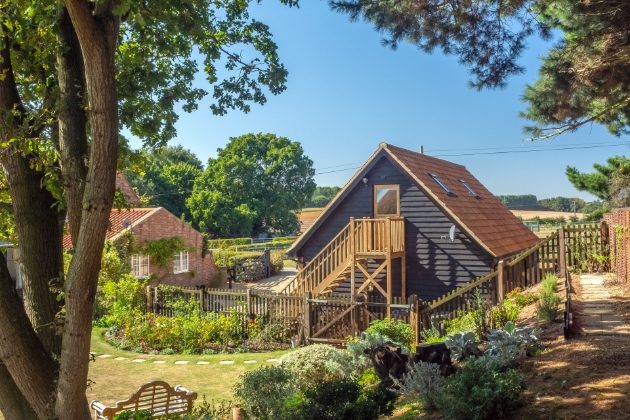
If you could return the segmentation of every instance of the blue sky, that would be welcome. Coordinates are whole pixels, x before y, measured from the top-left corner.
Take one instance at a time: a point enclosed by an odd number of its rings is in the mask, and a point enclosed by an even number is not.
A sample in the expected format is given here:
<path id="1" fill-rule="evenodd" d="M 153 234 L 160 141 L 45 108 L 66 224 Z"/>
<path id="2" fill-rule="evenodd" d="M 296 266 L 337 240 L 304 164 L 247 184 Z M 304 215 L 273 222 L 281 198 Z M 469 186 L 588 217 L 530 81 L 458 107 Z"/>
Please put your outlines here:
<path id="1" fill-rule="evenodd" d="M 428 55 L 405 43 L 396 52 L 380 46 L 381 37 L 368 23 L 350 23 L 347 16 L 331 12 L 325 1 L 303 1 L 300 8 L 289 8 L 273 0 L 267 0 L 260 5 L 252 5 L 252 17 L 269 25 L 279 49 L 280 58 L 289 72 L 287 90 L 278 96 L 268 95 L 268 102 L 263 106 L 253 105 L 249 114 L 233 111 L 224 117 L 213 116 L 209 108 L 212 98 L 206 98 L 192 115 L 181 112 L 177 126 L 178 136 L 171 144 L 180 143 L 195 152 L 204 163 L 233 137 L 252 132 L 267 132 L 299 141 L 319 172 L 328 172 L 316 176 L 317 185 L 342 185 L 354 174 L 352 170 L 329 172 L 358 166 L 347 164 L 365 161 L 382 141 L 413 150 L 423 145 L 426 153 L 464 165 L 494 194 L 534 194 L 541 198 L 556 196 L 576 196 L 589 200 L 594 199 L 589 194 L 575 191 L 564 175 L 565 166 L 571 165 L 583 171 L 591 170 L 593 164 L 616 154 L 627 154 L 627 146 L 553 151 L 548 149 L 605 143 L 624 143 L 625 138 L 616 138 L 599 126 L 588 126 L 573 134 L 565 134 L 551 142 L 522 143 L 522 128 L 527 122 L 517 117 L 525 105 L 519 100 L 525 84 L 535 81 L 540 56 L 550 45 L 533 38 L 522 62 L 528 69 L 524 75 L 511 78 L 506 90 L 478 92 L 467 87 L 468 73 L 454 58 L 437 53 Z M 444 156 L 475 152 L 469 149 L 516 148 L 520 150 L 544 149 L 543 152 L 463 156 Z M 196 84 L 211 91 L 201 74 Z"/>

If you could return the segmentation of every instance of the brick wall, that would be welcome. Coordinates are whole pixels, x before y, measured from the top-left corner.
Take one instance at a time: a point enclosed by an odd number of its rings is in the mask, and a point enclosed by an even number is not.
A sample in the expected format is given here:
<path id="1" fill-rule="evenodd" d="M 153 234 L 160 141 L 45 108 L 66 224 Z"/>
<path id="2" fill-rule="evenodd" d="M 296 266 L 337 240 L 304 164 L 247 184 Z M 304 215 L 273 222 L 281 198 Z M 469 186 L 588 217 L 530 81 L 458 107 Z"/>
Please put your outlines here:
<path id="1" fill-rule="evenodd" d="M 162 284 L 185 287 L 194 287 L 201 286 L 212 287 L 213 281 L 218 280 L 217 275 L 219 271 L 213 260 L 212 252 L 208 251 L 203 259 L 201 253 L 204 239 L 202 234 L 165 209 L 161 208 L 148 218 L 132 227 L 131 231 L 135 237 L 137 246 L 148 240 L 156 240 L 168 238 L 179 237 L 183 239 L 187 247 L 195 249 L 188 252 L 189 272 L 174 274 L 172 263 L 167 267 L 160 267 L 151 259 L 149 264 L 150 268 L 150 273 L 155 279 L 150 285 Z"/>
<path id="2" fill-rule="evenodd" d="M 614 259 L 611 263 L 611 267 L 616 273 L 619 279 L 628 281 L 630 259 L 628 257 L 628 241 L 630 229 L 630 209 L 620 209 L 610 213 L 605 214 L 603 218 L 608 227 L 609 233 L 610 255 L 614 255 Z M 620 231 L 621 237 L 617 238 L 617 232 L 619 226 L 625 227 L 624 231 Z"/>

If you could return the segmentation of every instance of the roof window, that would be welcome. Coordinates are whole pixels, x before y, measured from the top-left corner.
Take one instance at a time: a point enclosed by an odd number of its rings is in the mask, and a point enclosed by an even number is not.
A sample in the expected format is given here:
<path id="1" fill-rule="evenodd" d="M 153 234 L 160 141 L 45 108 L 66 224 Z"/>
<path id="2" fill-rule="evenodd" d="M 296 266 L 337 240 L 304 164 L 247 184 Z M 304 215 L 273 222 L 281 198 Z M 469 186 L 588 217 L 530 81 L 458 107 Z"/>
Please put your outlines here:
<path id="1" fill-rule="evenodd" d="M 454 195 L 452 191 L 434 174 L 429 174 L 433 179 L 433 180 L 441 186 L 447 193 L 447 194 L 452 196 Z"/>
<path id="2" fill-rule="evenodd" d="M 460 181 L 469 191 L 475 198 L 480 198 L 480 197 L 465 181 L 460 179 Z"/>

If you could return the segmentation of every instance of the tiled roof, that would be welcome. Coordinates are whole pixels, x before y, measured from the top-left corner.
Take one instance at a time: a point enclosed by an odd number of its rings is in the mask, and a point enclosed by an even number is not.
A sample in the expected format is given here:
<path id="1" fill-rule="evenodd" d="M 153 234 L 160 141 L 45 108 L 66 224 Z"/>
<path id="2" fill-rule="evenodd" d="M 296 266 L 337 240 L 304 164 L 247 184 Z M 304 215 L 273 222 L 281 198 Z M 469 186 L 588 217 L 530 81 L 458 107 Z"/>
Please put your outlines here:
<path id="1" fill-rule="evenodd" d="M 497 257 L 505 256 L 533 246 L 538 242 L 538 238 L 491 193 L 463 166 L 387 144 L 382 145 L 399 164 L 453 217 L 461 224 L 463 228 L 492 254 Z M 429 174 L 434 174 L 453 192 L 450 196 Z M 462 180 L 480 197 L 476 198 L 465 186 Z"/>
<path id="2" fill-rule="evenodd" d="M 115 209 L 112 210 L 109 218 L 110 226 L 106 233 L 106 240 L 112 239 L 125 230 L 123 223 L 126 218 L 129 223 L 129 226 L 133 226 L 144 220 L 161 208 L 134 208 L 130 210 L 123 210 L 119 211 Z M 71 249 L 72 247 L 71 237 L 69 233 L 63 235 L 63 245 L 64 249 Z"/>
<path id="3" fill-rule="evenodd" d="M 134 206 L 139 206 L 140 202 L 139 198 L 128 181 L 123 172 L 117 172 L 116 177 L 116 186 L 127 199 L 128 203 Z"/>

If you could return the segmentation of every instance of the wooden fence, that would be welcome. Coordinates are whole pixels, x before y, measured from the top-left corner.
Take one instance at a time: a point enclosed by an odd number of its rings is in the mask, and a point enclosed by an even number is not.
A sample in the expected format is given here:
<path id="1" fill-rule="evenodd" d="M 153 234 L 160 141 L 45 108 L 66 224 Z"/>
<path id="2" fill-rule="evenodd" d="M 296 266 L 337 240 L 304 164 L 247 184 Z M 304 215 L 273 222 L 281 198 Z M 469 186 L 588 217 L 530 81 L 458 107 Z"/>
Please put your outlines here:
<path id="1" fill-rule="evenodd" d="M 446 320 L 451 320 L 457 316 L 459 311 L 466 311 L 472 303 L 477 290 L 491 305 L 496 305 L 510 292 L 517 288 L 526 288 L 540 283 L 547 273 L 556 273 L 562 278 L 566 275 L 567 269 L 579 263 L 582 259 L 587 257 L 586 253 L 595 246 L 601 249 L 605 249 L 605 236 L 600 225 L 581 225 L 568 228 L 561 228 L 530 249 L 520 254 L 498 263 L 496 269 L 485 275 L 480 277 L 432 302 L 421 302 L 419 306 L 417 321 L 419 325 L 414 327 L 417 340 L 419 334 L 422 329 L 434 327 L 438 328 Z"/>
<path id="2" fill-rule="evenodd" d="M 180 308 L 181 302 L 194 306 L 204 312 L 223 314 L 237 313 L 242 314 L 244 323 L 257 316 L 261 316 L 291 325 L 291 336 L 302 338 L 308 343 L 319 342 L 342 344 L 345 337 L 358 335 L 367 328 L 372 320 L 387 318 L 389 309 L 393 318 L 410 324 L 415 332 L 417 343 L 424 328 L 438 327 L 446 320 L 453 320 L 459 312 L 468 310 L 477 291 L 492 305 L 498 304 L 507 294 L 517 288 L 525 288 L 538 284 L 550 272 L 566 277 L 568 267 L 578 263 L 582 256 L 581 245 L 588 244 L 605 247 L 602 229 L 598 226 L 575 226 L 555 232 L 527 251 L 499 262 L 494 270 L 431 302 L 420 301 L 415 295 L 408 297 L 394 297 L 389 303 L 386 297 L 378 295 L 351 295 L 338 294 L 314 296 L 308 292 L 303 295 L 261 293 L 248 290 L 173 288 L 147 287 L 146 307 L 148 312 L 166 316 L 174 316 Z"/>

